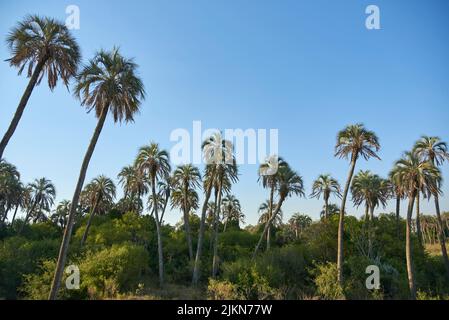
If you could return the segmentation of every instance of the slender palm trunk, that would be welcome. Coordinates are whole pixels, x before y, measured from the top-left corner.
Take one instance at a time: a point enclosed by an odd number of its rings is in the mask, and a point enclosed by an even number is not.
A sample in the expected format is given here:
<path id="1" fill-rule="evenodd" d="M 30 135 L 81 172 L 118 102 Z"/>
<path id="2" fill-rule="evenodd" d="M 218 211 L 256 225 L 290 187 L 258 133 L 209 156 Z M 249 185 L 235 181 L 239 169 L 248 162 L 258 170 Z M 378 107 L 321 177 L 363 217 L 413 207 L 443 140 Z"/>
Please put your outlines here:
<path id="1" fill-rule="evenodd" d="M 357 160 L 357 156 L 353 155 L 351 162 L 350 168 L 343 195 L 342 199 L 342 203 L 340 211 L 338 234 L 337 260 L 338 280 L 339 284 L 342 285 L 343 283 L 343 244 L 344 222 L 344 218 L 345 208 L 347 197 L 354 172 Z"/>
<path id="2" fill-rule="evenodd" d="M 158 210 L 157 200 L 157 196 L 155 184 L 156 184 L 155 177 L 152 177 L 152 194 L 154 206 L 154 212 L 156 223 L 157 239 L 158 245 L 159 273 L 159 277 L 160 287 L 162 288 L 164 284 L 164 274 L 163 253 L 163 249 L 161 223 L 159 219 Z"/>
<path id="3" fill-rule="evenodd" d="M 107 116 L 108 106 L 102 110 L 102 111 L 87 150 L 81 167 L 79 176 L 71 204 L 67 222 L 59 252 L 58 259 L 52 284 L 49 299 L 53 300 L 57 299 L 57 294 L 61 283 L 63 271 L 67 257 L 68 249 L 72 232 L 74 220 L 76 214 L 76 210 L 79 200 L 80 195 L 84 182 L 89 163 Z"/>
<path id="4" fill-rule="evenodd" d="M 271 186 L 270 194 L 269 211 L 269 220 L 271 217 L 273 212 L 274 186 Z M 268 226 L 268 228 L 266 238 L 267 244 L 266 249 L 267 251 L 270 250 L 271 240 L 271 226 Z"/>
<path id="5" fill-rule="evenodd" d="M 370 220 L 371 222 L 374 221 L 374 211 L 375 209 L 373 205 L 370 207 Z"/>
<path id="6" fill-rule="evenodd" d="M 185 183 L 184 188 L 184 205 L 183 210 L 184 208 L 184 228 L 185 230 L 189 253 L 189 260 L 192 261 L 193 259 L 193 248 L 191 236 L 191 232 L 189 218 L 188 197 L 188 185 L 189 184 Z"/>
<path id="7" fill-rule="evenodd" d="M 94 216 L 96 214 L 96 210 L 98 205 L 99 200 L 98 198 L 95 202 L 90 214 L 86 227 L 81 240 L 80 246 L 83 247 L 88 235 L 89 230 Z"/>
<path id="8" fill-rule="evenodd" d="M 449 280 L 449 261 L 446 248 L 444 228 L 440 212 L 439 202 L 439 198 L 438 195 L 434 195 L 434 197 L 436 212 L 438 224 L 438 238 L 440 243 L 442 254 L 443 259 L 446 271 L 446 274 Z"/>
<path id="9" fill-rule="evenodd" d="M 328 206 L 329 208 L 328 204 L 329 198 L 327 197 L 325 197 L 325 211 L 324 209 L 325 213 L 325 220 L 327 220 L 329 215 L 328 208 L 329 210 Z"/>
<path id="10" fill-rule="evenodd" d="M 218 191 L 218 205 L 216 209 L 216 213 L 214 217 L 214 237 L 213 254 L 212 275 L 213 278 L 215 278 L 218 272 L 218 243 L 219 223 L 219 219 L 221 210 L 222 188 L 222 183 L 223 177 L 220 177 L 220 183 Z"/>
<path id="11" fill-rule="evenodd" d="M 421 224 L 420 209 L 420 193 L 418 190 L 416 197 L 416 226 L 418 239 L 420 244 L 423 245 L 422 232 Z"/>
<path id="12" fill-rule="evenodd" d="M 411 299 L 416 300 L 416 288 L 414 272 L 413 259 L 412 250 L 411 235 L 412 229 L 411 231 L 412 218 L 414 202 L 416 196 L 414 195 L 409 198 L 409 202 L 408 207 L 406 225 L 406 256 L 407 270 L 409 286 L 410 291 Z"/>
<path id="13" fill-rule="evenodd" d="M 40 74 L 48 58 L 44 57 L 43 59 L 38 62 L 20 101 L 13 118 L 9 126 L 0 143 L 0 159 L 2 159 L 4 151 L 8 143 L 15 131 L 22 116 L 28 101 L 37 82 Z"/>
<path id="14" fill-rule="evenodd" d="M 396 220 L 397 236 L 399 239 L 400 229 L 400 207 L 401 199 L 398 195 L 396 198 Z"/>
<path id="15" fill-rule="evenodd" d="M 16 216 L 17 213 L 19 208 L 19 205 L 17 205 L 14 212 L 13 217 L 11 221 L 11 225 L 14 223 Z"/>
<path id="16" fill-rule="evenodd" d="M 196 286 L 198 284 L 200 276 L 200 266 L 204 234 L 205 232 L 205 225 L 207 206 L 211 193 L 213 185 L 212 180 L 207 188 L 205 198 L 202 209 L 200 225 L 199 233 L 198 238 L 197 248 L 195 260 L 193 273 L 192 280 L 192 285 Z M 211 174 L 212 178 L 214 177 L 216 169 L 214 167 Z"/>
<path id="17" fill-rule="evenodd" d="M 278 214 L 285 199 L 282 197 L 281 197 L 274 211 L 274 212 L 265 225 L 264 229 L 255 248 L 252 258 L 254 259 L 255 258 L 263 240 L 265 237 L 267 233 L 269 228 L 277 215 Z"/>

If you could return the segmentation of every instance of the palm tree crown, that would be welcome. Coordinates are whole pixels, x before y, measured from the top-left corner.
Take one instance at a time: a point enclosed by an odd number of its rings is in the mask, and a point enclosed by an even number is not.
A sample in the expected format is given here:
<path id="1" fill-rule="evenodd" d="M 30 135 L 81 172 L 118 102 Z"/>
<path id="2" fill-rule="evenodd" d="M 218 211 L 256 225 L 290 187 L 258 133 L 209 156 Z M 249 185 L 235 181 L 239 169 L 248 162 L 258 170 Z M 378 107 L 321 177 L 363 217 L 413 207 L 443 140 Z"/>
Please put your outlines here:
<path id="1" fill-rule="evenodd" d="M 113 116 L 115 122 L 132 122 L 134 119 L 134 114 L 138 112 L 141 102 L 145 97 L 145 93 L 143 84 L 141 80 L 136 74 L 137 65 L 130 59 L 124 58 L 119 52 L 118 48 L 114 48 L 111 52 L 103 51 L 98 52 L 94 58 L 89 62 L 77 76 L 77 83 L 74 89 L 75 95 L 80 99 L 82 104 L 88 108 L 88 112 L 95 108 L 96 115 L 99 119 L 102 112 L 110 110 Z"/>
<path id="2" fill-rule="evenodd" d="M 49 87 L 53 90 L 56 85 L 59 78 L 68 86 L 70 78 L 76 75 L 78 65 L 81 58 L 80 49 L 76 41 L 70 33 L 68 29 L 63 23 L 51 18 L 32 15 L 27 17 L 14 28 L 10 32 L 6 41 L 11 52 L 11 56 L 8 60 L 11 66 L 17 67 L 20 75 L 26 67 L 28 77 L 31 77 L 34 69 L 39 62 L 45 63 L 37 83 L 38 85 L 46 73 Z"/>
<path id="3" fill-rule="evenodd" d="M 337 142 L 335 148 L 335 156 L 346 159 L 351 157 L 351 160 L 357 159 L 361 155 L 365 159 L 372 157 L 380 159 L 377 153 L 380 148 L 379 140 L 375 133 L 366 129 L 362 124 L 357 124 L 348 126 L 337 134 Z"/>

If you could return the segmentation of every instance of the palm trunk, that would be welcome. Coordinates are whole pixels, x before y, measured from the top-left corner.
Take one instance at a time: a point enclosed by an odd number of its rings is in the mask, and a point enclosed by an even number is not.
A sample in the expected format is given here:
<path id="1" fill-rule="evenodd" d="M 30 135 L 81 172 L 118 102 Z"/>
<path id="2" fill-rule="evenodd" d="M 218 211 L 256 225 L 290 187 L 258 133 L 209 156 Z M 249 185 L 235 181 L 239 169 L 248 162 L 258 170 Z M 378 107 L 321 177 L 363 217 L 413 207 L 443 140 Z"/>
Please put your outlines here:
<path id="1" fill-rule="evenodd" d="M 255 248 L 252 258 L 254 259 L 255 258 L 263 240 L 265 237 L 268 231 L 268 230 L 272 223 L 275 218 L 279 212 L 282 205 L 285 199 L 284 198 L 280 198 L 278 203 L 274 211 L 274 213 L 269 219 L 265 225 L 264 229 Z"/>
<path id="2" fill-rule="evenodd" d="M 374 208 L 375 210 L 374 206 L 371 206 L 370 209 L 370 221 L 374 221 Z"/>
<path id="3" fill-rule="evenodd" d="M 162 288 L 164 284 L 164 269 L 163 258 L 163 254 L 162 233 L 161 226 L 158 214 L 157 195 L 155 185 L 156 181 L 154 176 L 152 179 L 152 192 L 154 207 L 154 212 L 156 223 L 157 238 L 158 244 L 158 248 L 159 270 L 159 277 L 160 287 Z"/>
<path id="4" fill-rule="evenodd" d="M 267 242 L 267 246 L 266 249 L 267 251 L 270 250 L 271 232 L 271 228 L 269 225 L 266 238 Z"/>
<path id="5" fill-rule="evenodd" d="M 57 295 L 61 282 L 63 271 L 67 257 L 68 249 L 72 232 L 74 220 L 76 214 L 76 210 L 79 200 L 80 195 L 84 182 L 89 163 L 107 116 L 108 106 L 102 110 L 102 111 L 87 150 L 81 167 L 79 176 L 71 204 L 68 218 L 61 245 L 59 252 L 58 259 L 52 284 L 49 299 L 53 300 L 57 299 Z"/>
<path id="6" fill-rule="evenodd" d="M 203 241 L 205 229 L 205 225 L 207 206 L 211 193 L 213 184 L 212 185 L 212 180 L 207 188 L 206 192 L 206 196 L 203 205 L 201 217 L 199 233 L 198 238 L 197 248 L 195 260 L 193 273 L 192 280 L 192 285 L 196 286 L 198 284 L 200 276 L 200 266 L 202 250 Z M 212 170 L 212 177 L 214 176 L 216 171 L 215 166 Z"/>
<path id="7" fill-rule="evenodd" d="M 8 143 L 15 131 L 22 116 L 28 101 L 37 82 L 40 74 L 48 58 L 44 57 L 43 59 L 38 62 L 20 101 L 13 118 L 9 126 L 0 143 L 0 159 L 2 159 L 4 151 Z"/>
<path id="8" fill-rule="evenodd" d="M 440 212 L 439 202 L 439 198 L 438 195 L 434 195 L 435 206 L 436 210 L 438 225 L 438 236 L 441 248 L 442 254 L 443 259 L 446 271 L 447 278 L 449 279 L 449 261 L 446 248 L 445 241 L 445 237 L 444 228 Z"/>
<path id="9" fill-rule="evenodd" d="M 189 260 L 192 261 L 193 259 L 193 250 L 190 226 L 189 217 L 188 198 L 187 200 L 188 194 L 188 184 L 185 184 L 184 189 L 184 228 L 185 230 L 189 253 Z"/>
<path id="10" fill-rule="evenodd" d="M 409 198 L 409 202 L 407 215 L 406 226 L 406 256 L 407 270 L 409 286 L 411 297 L 414 301 L 416 298 L 416 287 L 414 273 L 413 259 L 412 252 L 411 235 L 412 229 L 411 231 L 412 218 L 414 202 L 416 196 L 414 195 Z"/>
<path id="11" fill-rule="evenodd" d="M 17 213 L 19 208 L 19 205 L 17 205 L 15 209 L 11 223 L 11 225 L 14 223 L 16 216 Z"/>
<path id="12" fill-rule="evenodd" d="M 215 278 L 218 272 L 218 243 L 219 223 L 219 219 L 221 210 L 222 188 L 222 183 L 223 177 L 220 177 L 220 183 L 218 191 L 218 205 L 216 209 L 216 213 L 214 217 L 214 237 L 213 254 L 212 275 L 213 278 Z"/>
<path id="13" fill-rule="evenodd" d="M 325 197 L 325 220 L 327 220 L 329 215 L 328 208 L 328 202 L 329 198 L 327 197 Z"/>
<path id="14" fill-rule="evenodd" d="M 85 231 L 84 231 L 80 245 L 82 247 L 83 247 L 88 235 L 89 230 L 98 205 L 99 200 L 98 198 L 95 202 L 90 214 L 86 227 Z"/>
<path id="15" fill-rule="evenodd" d="M 369 205 L 367 201 L 365 203 L 365 222 L 368 222 L 369 220 Z"/>
<path id="16" fill-rule="evenodd" d="M 399 239 L 400 229 L 400 205 L 401 199 L 398 195 L 396 198 L 396 222 L 397 232 L 397 236 Z"/>
<path id="17" fill-rule="evenodd" d="M 418 190 L 416 197 L 416 227 L 418 239 L 420 244 L 423 245 L 422 232 L 421 228 L 420 213 L 420 193 Z"/>
<path id="18" fill-rule="evenodd" d="M 344 222 L 344 218 L 345 208 L 347 197 L 350 187 L 351 182 L 354 172 L 357 160 L 357 156 L 353 155 L 350 168 L 343 195 L 342 199 L 342 203 L 340 211 L 338 234 L 337 260 L 338 280 L 339 284 L 342 285 L 343 283 L 343 244 Z"/>

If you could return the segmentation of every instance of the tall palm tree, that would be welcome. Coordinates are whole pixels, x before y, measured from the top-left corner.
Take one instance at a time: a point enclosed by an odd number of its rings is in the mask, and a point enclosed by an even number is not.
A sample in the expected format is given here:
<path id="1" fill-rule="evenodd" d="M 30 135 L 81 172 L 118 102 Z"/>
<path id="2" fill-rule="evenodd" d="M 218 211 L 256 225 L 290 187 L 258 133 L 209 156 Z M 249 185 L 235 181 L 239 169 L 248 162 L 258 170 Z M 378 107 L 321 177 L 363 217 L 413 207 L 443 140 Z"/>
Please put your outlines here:
<path id="1" fill-rule="evenodd" d="M 172 209 L 178 208 L 182 211 L 183 215 L 183 227 L 186 234 L 187 243 L 189 243 L 188 234 L 189 234 L 191 239 L 190 220 L 191 210 L 197 210 L 199 207 L 199 198 L 198 194 L 196 190 L 192 188 L 189 189 L 187 193 L 187 201 L 185 201 L 185 192 L 182 187 L 176 185 L 172 192 L 171 199 L 171 205 Z M 188 212 L 185 217 L 184 212 Z M 192 252 L 192 260 L 193 258 L 193 250 Z M 186 222 L 187 224 L 189 227 L 186 226 Z"/>
<path id="2" fill-rule="evenodd" d="M 414 271 L 411 238 L 411 229 L 413 208 L 417 193 L 423 185 L 433 194 L 437 194 L 439 191 L 439 184 L 441 180 L 441 174 L 437 168 L 429 161 L 421 161 L 415 152 L 406 152 L 403 158 L 397 161 L 392 171 L 391 175 L 394 179 L 396 181 L 400 182 L 409 200 L 407 212 L 406 227 L 406 253 L 408 280 L 411 298 L 416 300 L 416 287 Z"/>
<path id="3" fill-rule="evenodd" d="M 20 180 L 20 174 L 15 166 L 3 160 L 0 160 L 0 222 L 3 223 L 6 221 L 9 211 L 15 206 L 15 215 L 20 205 L 21 197 L 23 186 Z"/>
<path id="4" fill-rule="evenodd" d="M 328 216 L 328 205 L 329 199 L 332 194 L 335 194 L 336 196 L 341 198 L 341 188 L 337 180 L 333 178 L 328 174 L 324 175 L 320 175 L 313 183 L 312 190 L 310 197 L 315 197 L 319 199 L 322 194 L 325 204 L 325 220 Z"/>
<path id="5" fill-rule="evenodd" d="M 158 182 L 166 179 L 171 170 L 169 162 L 169 157 L 167 151 L 160 149 L 158 143 L 152 143 L 149 145 L 141 147 L 135 161 L 135 165 L 138 170 L 147 177 L 151 188 L 152 204 L 158 204 L 158 195 L 156 191 L 156 187 Z M 162 235 L 161 222 L 159 216 L 159 210 L 158 205 L 153 205 L 153 209 L 157 232 L 159 267 L 159 278 L 160 286 L 163 287 L 164 283 L 164 274 L 163 251 Z"/>
<path id="6" fill-rule="evenodd" d="M 60 284 L 65 263 L 73 227 L 73 221 L 81 192 L 90 160 L 103 127 L 108 113 L 111 113 L 115 122 L 133 122 L 135 113 L 138 113 L 141 102 L 144 98 L 145 94 L 143 84 L 141 80 L 136 74 L 137 66 L 132 59 L 126 59 L 120 54 L 118 49 L 114 48 L 111 52 L 99 51 L 95 56 L 83 69 L 77 77 L 77 82 L 75 86 L 75 93 L 81 101 L 82 105 L 87 107 L 88 111 L 95 110 L 98 122 L 83 160 L 79 176 L 74 193 L 67 223 L 60 249 L 54 277 L 49 295 L 49 299 L 56 299 Z"/>
<path id="7" fill-rule="evenodd" d="M 192 278 L 192 285 L 196 286 L 198 284 L 200 276 L 200 268 L 202 251 L 206 220 L 206 213 L 208 208 L 208 204 L 212 190 L 216 185 L 216 181 L 223 181 L 224 177 L 224 171 L 223 167 L 227 168 L 235 166 L 235 159 L 233 153 L 233 147 L 231 142 L 223 139 L 221 133 L 217 132 L 206 139 L 202 144 L 203 156 L 206 162 L 206 168 L 203 183 L 203 188 L 205 192 L 205 198 L 202 208 L 199 233 Z M 220 212 L 220 205 L 221 201 L 220 197 L 223 190 L 217 190 L 217 203 L 215 206 L 214 221 L 214 247 L 218 229 L 218 219 Z M 223 184 L 221 183 L 221 189 L 222 189 Z"/>
<path id="8" fill-rule="evenodd" d="M 415 143 L 414 150 L 418 156 L 424 160 L 429 161 L 436 166 L 441 166 L 445 160 L 449 160 L 449 156 L 447 144 L 437 137 L 433 137 L 423 136 L 420 140 Z M 449 279 L 449 261 L 446 248 L 445 241 L 444 225 L 441 216 L 439 202 L 439 197 L 438 193 L 434 193 L 436 194 L 431 194 L 434 199 L 437 218 L 438 226 L 439 240 L 441 248 L 443 260 L 445 265 L 447 276 Z"/>
<path id="9" fill-rule="evenodd" d="M 340 209 L 340 215 L 338 233 L 337 264 L 338 276 L 338 281 L 342 286 L 343 282 L 343 244 L 344 222 L 345 207 L 347 198 L 357 161 L 361 155 L 366 160 L 372 157 L 380 159 L 377 153 L 380 149 L 380 145 L 377 137 L 375 133 L 366 129 L 362 124 L 357 124 L 353 125 L 349 125 L 338 133 L 335 149 L 335 156 L 341 158 L 350 159 L 350 167 L 342 198 L 342 203 Z"/>
<path id="10" fill-rule="evenodd" d="M 81 57 L 79 46 L 64 23 L 55 20 L 51 18 L 33 15 L 27 17 L 10 31 L 6 41 L 12 56 L 8 60 L 11 66 L 18 68 L 19 76 L 26 68 L 27 75 L 30 79 L 25 91 L 22 96 L 12 120 L 0 143 L 0 159 L 2 159 L 4 151 L 8 143 L 16 129 L 29 99 L 35 86 L 39 84 L 46 74 L 50 90 L 54 89 L 59 79 L 67 86 L 71 77 L 75 76 Z"/>
<path id="11" fill-rule="evenodd" d="M 278 170 L 276 174 L 276 188 L 278 199 L 277 204 L 270 218 L 266 224 L 259 240 L 257 244 L 253 254 L 253 258 L 255 257 L 259 249 L 261 244 L 267 233 L 273 221 L 279 213 L 282 206 L 285 200 L 289 197 L 296 195 L 301 197 L 305 195 L 304 191 L 304 187 L 302 177 L 298 175 L 295 171 L 294 172 L 286 162 L 283 166 L 279 166 Z"/>
<path id="12" fill-rule="evenodd" d="M 200 187 L 201 175 L 197 167 L 196 167 L 191 164 L 180 166 L 175 170 L 173 175 L 174 179 L 174 185 L 181 191 L 183 204 L 179 207 L 183 210 L 184 223 L 184 227 L 188 244 L 189 256 L 190 261 L 194 260 L 193 259 L 193 249 L 189 219 L 189 215 L 191 207 L 189 204 L 189 199 L 192 195 L 192 191 L 196 193 L 194 189 Z"/>
<path id="13" fill-rule="evenodd" d="M 260 165 L 258 173 L 259 176 L 258 181 L 262 183 L 263 188 L 270 189 L 269 201 L 269 209 L 268 216 L 271 217 L 273 216 L 274 201 L 274 197 L 275 189 L 277 185 L 278 181 L 278 176 L 279 168 L 283 167 L 287 165 L 285 161 L 281 158 L 274 155 L 267 158 L 265 162 Z M 270 244 L 271 226 L 268 226 L 267 235 L 267 250 L 271 249 L 270 248 Z"/>
<path id="14" fill-rule="evenodd" d="M 98 206 L 102 203 L 112 203 L 116 195 L 116 189 L 115 185 L 111 179 L 103 175 L 100 175 L 92 180 L 86 187 L 87 192 L 90 203 L 90 209 L 91 207 L 89 218 L 84 232 L 81 241 L 81 247 L 83 246 L 87 238 L 88 234 L 93 218 L 97 211 Z"/>
<path id="15" fill-rule="evenodd" d="M 270 220 L 272 211 L 271 208 L 270 200 L 266 201 L 260 205 L 258 211 L 260 215 L 258 222 L 259 224 L 263 224 L 265 226 L 268 222 Z M 283 214 L 281 209 L 278 214 L 275 218 L 271 223 L 271 227 L 269 227 L 266 236 L 267 245 L 267 249 L 269 249 L 270 248 L 271 228 L 272 227 L 276 228 L 281 226 L 282 224 L 282 220 Z M 273 207 L 275 207 L 277 203 L 273 203 Z"/>

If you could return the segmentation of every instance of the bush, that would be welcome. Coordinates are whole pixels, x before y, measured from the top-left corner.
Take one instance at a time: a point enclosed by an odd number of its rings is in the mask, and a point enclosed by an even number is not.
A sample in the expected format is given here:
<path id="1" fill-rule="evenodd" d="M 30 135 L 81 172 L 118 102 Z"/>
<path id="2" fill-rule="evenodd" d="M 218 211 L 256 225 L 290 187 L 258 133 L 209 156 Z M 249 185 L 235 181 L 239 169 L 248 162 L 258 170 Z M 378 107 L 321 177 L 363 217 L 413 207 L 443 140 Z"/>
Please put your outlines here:
<path id="1" fill-rule="evenodd" d="M 315 272 L 316 272 L 315 284 L 317 288 L 317 294 L 322 298 L 328 300 L 339 300 L 344 299 L 344 290 L 338 282 L 337 276 L 338 274 L 337 264 L 328 262 L 329 263 L 318 265 L 317 264 Z"/>
<path id="2" fill-rule="evenodd" d="M 210 279 L 207 289 L 207 298 L 211 300 L 239 300 L 241 297 L 237 285 L 233 284 L 228 281 L 222 281 Z"/>

